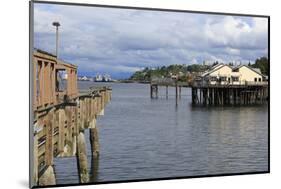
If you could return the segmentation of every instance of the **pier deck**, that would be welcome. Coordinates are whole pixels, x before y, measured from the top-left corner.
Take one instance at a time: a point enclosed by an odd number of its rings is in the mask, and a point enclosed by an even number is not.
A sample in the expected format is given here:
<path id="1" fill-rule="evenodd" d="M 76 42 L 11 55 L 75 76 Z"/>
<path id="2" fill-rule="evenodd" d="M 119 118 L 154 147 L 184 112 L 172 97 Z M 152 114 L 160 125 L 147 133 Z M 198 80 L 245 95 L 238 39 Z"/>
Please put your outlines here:
<path id="1" fill-rule="evenodd" d="M 98 116 L 104 115 L 104 109 L 106 105 L 111 99 L 112 90 L 108 87 L 96 87 L 84 91 L 78 92 L 77 83 L 77 67 L 71 64 L 66 63 L 47 53 L 39 51 L 35 51 L 33 58 L 34 77 L 33 86 L 34 93 L 33 100 L 33 123 L 32 132 L 33 146 L 32 150 L 33 154 L 31 158 L 33 163 L 33 168 L 32 172 L 33 178 L 32 182 L 34 186 L 56 185 L 54 162 L 54 157 L 66 157 L 73 156 L 77 157 L 79 177 L 81 183 L 85 183 L 89 181 L 88 165 L 85 138 L 84 133 L 85 129 L 90 129 L 91 153 L 92 157 L 99 157 L 99 151 L 98 132 L 96 124 L 96 120 Z M 67 75 L 65 81 L 67 85 L 62 85 L 64 80 L 59 79 L 59 71 Z"/>
<path id="2" fill-rule="evenodd" d="M 181 88 L 186 87 L 191 88 L 192 104 L 195 105 L 245 105 L 262 104 L 267 102 L 268 96 L 268 82 L 247 82 L 244 84 L 203 84 L 195 82 L 191 83 L 185 82 L 180 82 L 175 79 L 167 78 L 155 78 L 151 80 L 150 87 L 150 98 L 158 98 L 159 94 L 159 87 L 166 87 L 166 91 L 165 95 L 168 100 L 168 87 L 175 87 L 175 93 L 176 105 L 178 104 L 178 100 L 181 96 Z"/>

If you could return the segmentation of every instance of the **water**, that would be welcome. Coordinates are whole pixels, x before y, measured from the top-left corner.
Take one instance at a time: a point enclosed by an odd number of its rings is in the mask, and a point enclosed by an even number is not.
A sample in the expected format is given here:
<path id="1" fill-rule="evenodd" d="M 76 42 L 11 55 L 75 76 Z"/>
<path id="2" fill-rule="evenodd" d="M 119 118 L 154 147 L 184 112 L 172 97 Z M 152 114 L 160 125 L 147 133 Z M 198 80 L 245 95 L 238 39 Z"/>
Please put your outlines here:
<path id="1" fill-rule="evenodd" d="M 191 106 L 191 89 L 182 88 L 182 95 L 177 107 L 175 105 L 174 88 L 169 89 L 169 98 L 164 97 L 165 87 L 159 91 L 163 96 L 158 99 L 150 99 L 149 85 L 141 84 L 125 84 L 111 83 L 113 91 L 112 100 L 105 108 L 105 115 L 98 118 L 97 125 L 99 129 L 100 149 L 99 161 L 94 161 L 95 165 L 89 165 L 89 169 L 95 176 L 91 178 L 91 182 L 112 181 L 157 178 L 188 176 L 268 171 L 268 111 L 267 106 L 237 107 L 215 107 L 207 108 Z M 78 183 L 77 167 L 75 158 L 55 158 L 55 168 L 58 184 Z M 81 82 L 78 87 L 85 89 L 90 86 L 90 82 Z M 90 155 L 89 139 L 87 149 Z M 92 157 L 89 155 L 89 163 Z M 88 137 L 88 131 L 85 136 Z"/>

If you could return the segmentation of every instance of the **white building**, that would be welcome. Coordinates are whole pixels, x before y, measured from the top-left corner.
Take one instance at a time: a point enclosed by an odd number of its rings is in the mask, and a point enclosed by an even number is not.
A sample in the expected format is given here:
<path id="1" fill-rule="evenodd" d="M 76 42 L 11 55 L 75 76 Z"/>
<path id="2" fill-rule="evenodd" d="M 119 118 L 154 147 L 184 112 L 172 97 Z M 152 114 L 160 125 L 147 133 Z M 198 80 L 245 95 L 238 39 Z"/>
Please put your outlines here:
<path id="1" fill-rule="evenodd" d="M 95 81 L 98 82 L 102 81 L 103 79 L 102 75 L 98 74 L 97 74 L 95 78 Z"/>
<path id="2" fill-rule="evenodd" d="M 201 84 L 218 85 L 235 85 L 256 84 L 264 84 L 264 80 L 265 76 L 261 73 L 259 69 L 253 68 L 250 67 L 245 65 L 241 65 L 237 67 L 232 67 L 228 65 L 222 64 L 217 64 L 207 71 L 202 74 L 201 74 L 199 82 L 201 82 Z"/>

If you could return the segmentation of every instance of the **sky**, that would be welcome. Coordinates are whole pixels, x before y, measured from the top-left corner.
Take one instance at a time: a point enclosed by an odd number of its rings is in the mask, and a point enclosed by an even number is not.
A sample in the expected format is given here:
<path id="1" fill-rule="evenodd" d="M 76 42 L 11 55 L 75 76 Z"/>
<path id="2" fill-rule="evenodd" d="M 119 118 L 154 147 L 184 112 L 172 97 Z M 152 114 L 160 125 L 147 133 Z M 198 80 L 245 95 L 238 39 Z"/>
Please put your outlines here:
<path id="1" fill-rule="evenodd" d="M 109 74 L 115 79 L 127 78 L 137 71 L 147 67 L 152 68 L 165 65 L 178 64 L 202 64 L 204 60 L 207 64 L 216 61 L 226 63 L 233 62 L 252 63 L 258 58 L 264 56 L 268 56 L 268 24 L 266 18 L 188 13 L 141 10 L 124 9 L 46 4 L 35 3 L 34 8 L 34 47 L 55 54 L 56 42 L 55 28 L 51 23 L 55 21 L 60 22 L 59 33 L 59 58 L 78 66 L 78 75 L 94 76 L 97 74 Z"/>

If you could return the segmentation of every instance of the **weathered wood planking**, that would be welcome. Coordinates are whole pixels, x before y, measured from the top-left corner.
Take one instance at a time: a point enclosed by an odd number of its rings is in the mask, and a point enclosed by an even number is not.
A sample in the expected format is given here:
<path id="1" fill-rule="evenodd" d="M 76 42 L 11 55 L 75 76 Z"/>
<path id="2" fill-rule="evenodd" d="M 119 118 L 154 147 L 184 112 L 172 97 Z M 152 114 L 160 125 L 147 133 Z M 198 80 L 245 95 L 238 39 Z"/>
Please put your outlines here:
<path id="1" fill-rule="evenodd" d="M 57 106 L 49 107 L 39 112 L 35 112 L 34 128 L 34 149 L 35 165 L 34 176 L 36 183 L 40 178 L 49 167 L 53 165 L 53 157 L 62 157 L 75 156 L 81 147 L 79 147 L 78 135 L 85 132 L 83 130 L 90 128 L 91 129 L 91 139 L 93 148 L 92 149 L 92 154 L 98 157 L 99 148 L 96 124 L 96 120 L 97 116 L 102 115 L 106 104 L 111 100 L 111 88 L 101 88 L 79 96 L 73 100 L 72 98 L 73 103 L 69 103 L 61 104 Z M 87 181 L 83 175 L 81 182 Z M 37 183 L 40 185 L 45 185 L 49 183 Z M 80 158 L 85 161 L 85 159 L 83 154 Z M 85 148 L 79 151 L 85 152 Z M 85 162 L 80 164 L 85 166 Z M 81 135 L 80 138 L 80 139 L 85 135 Z"/>

